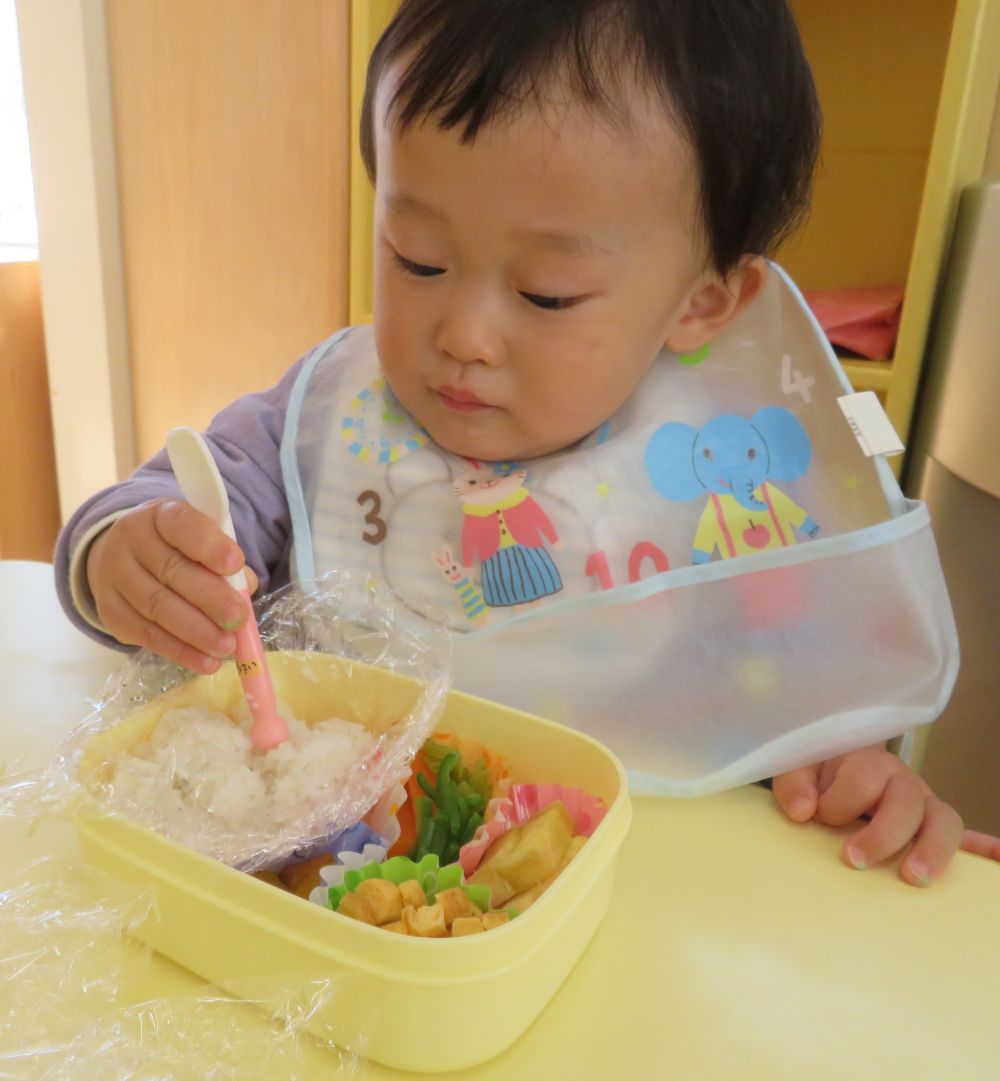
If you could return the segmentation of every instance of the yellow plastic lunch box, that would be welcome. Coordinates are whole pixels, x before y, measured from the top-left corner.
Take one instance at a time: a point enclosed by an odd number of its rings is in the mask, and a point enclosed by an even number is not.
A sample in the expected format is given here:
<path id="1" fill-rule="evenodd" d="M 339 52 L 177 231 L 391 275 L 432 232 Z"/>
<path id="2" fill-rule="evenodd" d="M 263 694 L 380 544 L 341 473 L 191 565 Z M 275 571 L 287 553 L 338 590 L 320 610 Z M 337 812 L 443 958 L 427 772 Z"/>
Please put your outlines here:
<path id="1" fill-rule="evenodd" d="M 626 778 L 620 762 L 599 743 L 571 729 L 461 693 L 451 692 L 438 728 L 482 742 L 507 757 L 513 778 L 526 783 L 550 782 L 583 789 L 604 799 L 609 812 L 578 855 L 537 903 L 509 924 L 485 934 L 445 940 L 406 938 L 339 916 L 180 845 L 124 817 L 86 809 L 76 818 L 83 852 L 90 863 L 155 895 L 158 918 L 143 925 L 138 935 L 165 956 L 234 994 L 248 987 L 292 988 L 333 979 L 335 991 L 308 1024 L 314 1034 L 383 1064 L 410 1071 L 436 1073 L 465 1068 L 490 1059 L 512 1044 L 542 1011 L 580 957 L 608 909 L 618 853 L 632 817 Z M 272 653 L 267 658 L 280 698 L 307 724 L 336 714 L 384 731 L 419 691 L 414 680 L 323 654 Z M 166 707 L 198 701 L 226 708 L 240 693 L 234 667 L 212 677 L 199 677 L 145 705 L 118 726 L 93 738 L 82 763 L 84 775 L 146 736 Z"/>

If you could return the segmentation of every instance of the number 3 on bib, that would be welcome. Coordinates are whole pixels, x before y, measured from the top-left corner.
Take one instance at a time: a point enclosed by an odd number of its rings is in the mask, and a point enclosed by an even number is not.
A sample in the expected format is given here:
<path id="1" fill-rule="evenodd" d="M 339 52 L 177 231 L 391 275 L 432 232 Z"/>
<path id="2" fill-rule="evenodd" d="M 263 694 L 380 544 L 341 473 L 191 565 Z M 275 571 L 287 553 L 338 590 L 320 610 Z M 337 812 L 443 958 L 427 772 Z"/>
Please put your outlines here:
<path id="1" fill-rule="evenodd" d="M 378 492 L 374 490 L 366 490 L 357 497 L 357 502 L 366 512 L 364 519 L 365 525 L 371 527 L 371 533 L 367 530 L 362 533 L 362 539 L 367 543 L 373 545 L 381 544 L 385 540 L 388 531 L 386 523 L 380 515 L 382 508 L 382 501 Z M 370 507 L 365 506 L 370 503 Z"/>

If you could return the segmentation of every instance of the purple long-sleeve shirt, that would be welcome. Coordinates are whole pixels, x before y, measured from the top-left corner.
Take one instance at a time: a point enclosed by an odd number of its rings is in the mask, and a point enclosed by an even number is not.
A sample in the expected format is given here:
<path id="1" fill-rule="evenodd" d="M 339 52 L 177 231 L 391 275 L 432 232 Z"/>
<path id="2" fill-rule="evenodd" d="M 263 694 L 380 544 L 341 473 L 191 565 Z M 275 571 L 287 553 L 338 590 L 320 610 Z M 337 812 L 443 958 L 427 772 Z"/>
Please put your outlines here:
<path id="1" fill-rule="evenodd" d="M 249 565 L 259 577 L 261 593 L 277 589 L 289 581 L 290 518 L 280 463 L 280 448 L 291 390 L 304 358 L 291 367 L 278 384 L 266 391 L 243 396 L 217 414 L 204 434 L 226 484 L 236 536 Z M 71 563 L 82 539 L 100 522 L 114 514 L 154 499 L 179 496 L 180 490 L 163 449 L 122 482 L 98 492 L 74 513 L 59 536 L 54 559 L 58 598 L 69 618 L 83 633 L 111 647 L 132 650 L 89 624 L 75 607 L 70 586 Z"/>

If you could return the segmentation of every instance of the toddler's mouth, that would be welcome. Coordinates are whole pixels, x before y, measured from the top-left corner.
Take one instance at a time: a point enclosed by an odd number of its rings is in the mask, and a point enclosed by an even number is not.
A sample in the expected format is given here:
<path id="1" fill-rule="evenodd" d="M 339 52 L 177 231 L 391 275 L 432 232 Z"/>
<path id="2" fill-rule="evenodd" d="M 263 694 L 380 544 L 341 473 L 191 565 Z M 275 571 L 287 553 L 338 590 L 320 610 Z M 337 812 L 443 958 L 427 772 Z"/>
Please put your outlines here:
<path id="1" fill-rule="evenodd" d="M 435 393 L 443 404 L 454 411 L 464 413 L 473 413 L 492 408 L 488 403 L 482 401 L 477 395 L 464 389 L 450 386 L 443 386 L 436 389 Z"/>

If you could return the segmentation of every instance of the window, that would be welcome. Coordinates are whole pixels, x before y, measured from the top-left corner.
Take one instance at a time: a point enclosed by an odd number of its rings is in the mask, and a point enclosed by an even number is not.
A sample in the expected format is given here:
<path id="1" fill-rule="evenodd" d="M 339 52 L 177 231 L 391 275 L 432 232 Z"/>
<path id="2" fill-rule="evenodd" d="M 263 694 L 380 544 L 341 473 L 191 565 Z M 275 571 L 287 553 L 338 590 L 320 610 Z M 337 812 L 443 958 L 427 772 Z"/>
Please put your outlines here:
<path id="1" fill-rule="evenodd" d="M 0 168 L 0 263 L 37 258 L 38 241 L 20 58 L 15 0 L 0 0 L 0 160 L 4 164 Z"/>

